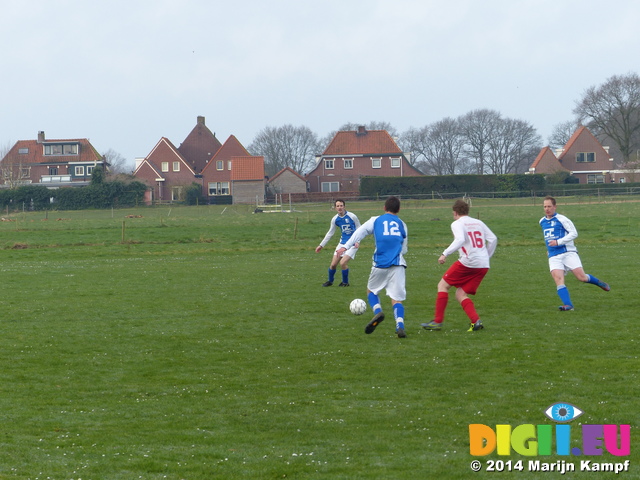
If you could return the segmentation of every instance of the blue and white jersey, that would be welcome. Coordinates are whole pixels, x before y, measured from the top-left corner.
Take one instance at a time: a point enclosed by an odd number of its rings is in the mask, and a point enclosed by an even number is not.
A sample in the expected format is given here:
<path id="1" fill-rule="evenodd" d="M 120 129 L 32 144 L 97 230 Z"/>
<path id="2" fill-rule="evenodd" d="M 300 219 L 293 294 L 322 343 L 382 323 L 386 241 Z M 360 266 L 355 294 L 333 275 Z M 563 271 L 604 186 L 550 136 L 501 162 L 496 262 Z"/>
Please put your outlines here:
<path id="1" fill-rule="evenodd" d="M 379 268 L 388 268 L 394 266 L 406 266 L 404 255 L 407 251 L 407 244 L 408 230 L 406 224 L 398 216 L 391 213 L 387 213 L 377 217 L 372 217 L 359 228 L 345 245 L 347 249 L 360 242 L 367 236 L 373 234 L 375 242 L 375 250 L 373 256 L 373 266 Z"/>
<path id="2" fill-rule="evenodd" d="M 341 216 L 337 214 L 331 219 L 330 228 L 320 244 L 324 248 L 337 229 L 341 232 L 340 244 L 345 244 L 350 239 L 353 234 L 360 226 L 360 222 L 357 216 L 351 212 L 345 211 L 345 215 Z"/>
<path id="3" fill-rule="evenodd" d="M 573 223 L 565 216 L 557 213 L 549 219 L 543 216 L 539 222 L 542 228 L 545 242 L 548 252 L 548 257 L 550 257 L 567 252 L 578 252 L 573 240 L 578 237 L 578 233 Z M 550 240 L 557 240 L 558 246 L 549 246 Z"/>

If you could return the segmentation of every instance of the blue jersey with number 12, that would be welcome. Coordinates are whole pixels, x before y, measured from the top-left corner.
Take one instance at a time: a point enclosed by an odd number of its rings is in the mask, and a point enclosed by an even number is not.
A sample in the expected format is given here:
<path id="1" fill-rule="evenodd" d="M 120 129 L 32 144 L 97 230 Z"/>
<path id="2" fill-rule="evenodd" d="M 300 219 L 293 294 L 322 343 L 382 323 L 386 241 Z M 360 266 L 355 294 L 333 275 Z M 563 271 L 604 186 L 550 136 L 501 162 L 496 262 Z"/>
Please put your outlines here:
<path id="1" fill-rule="evenodd" d="M 406 262 L 403 255 L 407 252 L 407 226 L 398 216 L 390 213 L 386 213 L 377 217 L 372 217 L 359 228 L 356 231 L 345 246 L 347 249 L 360 242 L 367 236 L 373 234 L 376 246 L 373 257 L 373 266 L 380 268 L 388 268 L 394 266 L 406 266 Z"/>

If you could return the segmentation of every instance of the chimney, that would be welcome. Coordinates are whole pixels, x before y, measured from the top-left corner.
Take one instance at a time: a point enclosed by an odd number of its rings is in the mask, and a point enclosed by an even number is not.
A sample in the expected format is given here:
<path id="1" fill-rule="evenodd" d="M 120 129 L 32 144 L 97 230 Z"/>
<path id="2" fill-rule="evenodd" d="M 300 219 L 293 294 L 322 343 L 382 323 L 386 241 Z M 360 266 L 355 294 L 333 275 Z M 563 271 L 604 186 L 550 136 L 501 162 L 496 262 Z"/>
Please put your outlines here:
<path id="1" fill-rule="evenodd" d="M 205 125 L 205 117 L 203 116 L 198 116 L 197 119 L 197 124 L 201 125 Z"/>
<path id="2" fill-rule="evenodd" d="M 38 131 L 37 143 L 43 143 L 45 140 L 45 132 L 43 131 Z"/>
<path id="3" fill-rule="evenodd" d="M 365 135 L 367 134 L 366 127 L 364 126 L 358 126 L 357 130 L 356 135 L 361 136 L 361 135 Z"/>

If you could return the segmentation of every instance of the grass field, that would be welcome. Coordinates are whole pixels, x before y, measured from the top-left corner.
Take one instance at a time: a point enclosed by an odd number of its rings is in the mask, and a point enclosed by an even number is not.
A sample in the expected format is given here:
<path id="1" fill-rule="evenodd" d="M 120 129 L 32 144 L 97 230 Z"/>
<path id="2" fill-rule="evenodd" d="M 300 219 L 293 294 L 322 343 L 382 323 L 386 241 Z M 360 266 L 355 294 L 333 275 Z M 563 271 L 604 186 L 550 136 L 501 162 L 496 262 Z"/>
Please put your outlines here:
<path id="1" fill-rule="evenodd" d="M 451 201 L 406 201 L 400 214 L 409 227 L 406 316 L 407 339 L 395 338 L 393 320 L 383 322 L 371 336 L 362 332 L 372 313 L 357 317 L 347 311 L 352 298 L 364 298 L 373 245 L 366 239 L 351 267 L 351 288 L 322 288 L 332 249 L 314 254 L 333 214 L 328 205 L 299 206 L 293 213 L 253 214 L 250 206 L 161 207 L 124 210 L 5 214 L 0 226 L 0 249 L 3 285 L 0 345 L 0 479 L 379 479 L 560 478 L 560 473 L 527 472 L 527 460 L 574 463 L 631 461 L 628 472 L 574 472 L 562 477 L 587 479 L 640 478 L 638 420 L 640 407 L 637 252 L 640 245 L 640 203 L 601 203 L 560 198 L 558 211 L 572 218 L 580 234 L 576 242 L 586 270 L 611 284 L 611 293 L 567 278 L 576 311 L 560 312 L 539 225 L 542 201 L 474 200 L 471 214 L 484 220 L 501 239 L 491 269 L 474 301 L 486 329 L 467 334 L 467 319 L 452 296 L 442 332 L 421 331 L 419 324 L 432 318 L 436 285 L 445 269 L 436 259 L 450 241 Z M 572 448 L 581 446 L 580 424 L 631 424 L 630 457 L 520 456 L 479 456 L 484 468 L 479 474 L 470 470 L 469 424 L 555 424 L 542 413 L 556 402 L 569 402 L 585 412 L 572 425 Z M 363 221 L 382 212 L 382 202 L 347 204 Z M 525 461 L 525 471 L 485 472 L 488 461 Z M 383 296 L 383 307 L 391 313 L 389 298 Z"/>

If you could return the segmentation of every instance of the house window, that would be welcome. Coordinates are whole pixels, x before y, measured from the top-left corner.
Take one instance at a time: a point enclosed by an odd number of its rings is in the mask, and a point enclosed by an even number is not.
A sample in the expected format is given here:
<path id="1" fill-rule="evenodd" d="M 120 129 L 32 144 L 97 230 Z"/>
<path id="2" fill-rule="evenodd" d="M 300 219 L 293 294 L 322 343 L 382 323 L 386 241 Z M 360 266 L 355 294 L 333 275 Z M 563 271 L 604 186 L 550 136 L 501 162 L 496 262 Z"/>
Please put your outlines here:
<path id="1" fill-rule="evenodd" d="M 21 177 L 24 178 L 28 178 L 30 175 L 30 167 L 23 167 L 21 170 Z"/>
<path id="2" fill-rule="evenodd" d="M 390 160 L 391 164 L 391 168 L 400 168 L 401 164 L 401 160 L 400 157 L 391 157 Z"/>
<path id="3" fill-rule="evenodd" d="M 372 168 L 377 169 L 381 168 L 382 158 L 372 158 Z"/>
<path id="4" fill-rule="evenodd" d="M 216 169 L 220 171 L 223 170 L 224 166 L 224 162 L 222 160 L 218 160 L 216 163 Z"/>
<path id="5" fill-rule="evenodd" d="M 44 155 L 62 155 L 62 145 L 58 145 L 46 144 L 48 145 L 44 145 Z"/>
<path id="6" fill-rule="evenodd" d="M 55 176 L 58 175 L 58 168 L 56 167 L 49 167 L 49 175 Z"/>
<path id="7" fill-rule="evenodd" d="M 232 165 L 232 163 L 230 159 L 228 162 L 228 171 L 231 171 Z"/>
<path id="8" fill-rule="evenodd" d="M 344 159 L 344 169 L 353 169 L 353 159 Z"/>
<path id="9" fill-rule="evenodd" d="M 86 170 L 87 175 L 92 175 L 93 171 L 95 167 L 93 166 L 88 166 L 87 165 Z"/>
<path id="10" fill-rule="evenodd" d="M 332 159 L 325 159 L 324 163 L 325 169 L 334 169 L 334 160 Z"/>
<path id="11" fill-rule="evenodd" d="M 600 184 L 604 183 L 604 175 L 602 174 L 588 174 L 587 177 L 587 183 L 590 184 Z"/>
<path id="12" fill-rule="evenodd" d="M 593 152 L 578 152 L 576 155 L 576 161 L 579 163 L 590 163 L 595 162 L 595 153 Z"/>
<path id="13" fill-rule="evenodd" d="M 27 154 L 29 153 L 29 149 L 27 148 L 20 148 L 18 152 L 20 154 Z"/>
<path id="14" fill-rule="evenodd" d="M 173 162 L 173 171 L 175 172 L 179 172 L 180 170 L 180 162 Z"/>
<path id="15" fill-rule="evenodd" d="M 322 182 L 321 185 L 321 191 L 324 192 L 336 192 L 340 191 L 339 188 L 339 182 Z"/>
<path id="16" fill-rule="evenodd" d="M 183 190 L 181 186 L 175 186 L 171 188 L 171 200 L 174 201 L 178 201 L 183 200 L 182 191 Z"/>
<path id="17" fill-rule="evenodd" d="M 229 182 L 209 182 L 208 186 L 209 196 L 222 195 L 229 195 L 230 193 L 229 186 Z"/>
<path id="18" fill-rule="evenodd" d="M 168 172 L 169 170 L 169 162 L 162 162 L 161 165 L 161 171 L 164 172 Z"/>
<path id="19" fill-rule="evenodd" d="M 63 155 L 77 155 L 78 153 L 78 145 L 76 144 L 66 144 L 64 145 L 63 146 Z"/>
<path id="20" fill-rule="evenodd" d="M 51 155 L 78 155 L 78 144 L 45 144 L 44 147 L 44 155 L 50 156 Z"/>
<path id="21" fill-rule="evenodd" d="M 74 173 L 75 176 L 84 176 L 85 172 L 85 167 L 83 166 L 75 166 Z"/>

